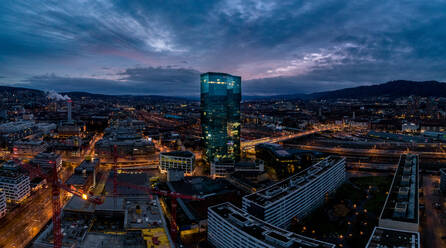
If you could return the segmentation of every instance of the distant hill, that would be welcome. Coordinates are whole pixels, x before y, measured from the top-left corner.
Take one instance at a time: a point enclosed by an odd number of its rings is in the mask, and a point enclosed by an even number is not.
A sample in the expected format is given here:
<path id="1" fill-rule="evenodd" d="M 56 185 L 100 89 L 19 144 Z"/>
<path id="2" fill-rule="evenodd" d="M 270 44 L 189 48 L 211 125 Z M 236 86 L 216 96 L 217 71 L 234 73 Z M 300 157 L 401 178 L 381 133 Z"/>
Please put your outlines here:
<path id="1" fill-rule="evenodd" d="M 424 81 L 420 82 L 414 81 L 397 80 L 381 84 L 368 86 L 363 86 L 338 90 L 315 93 L 307 95 L 308 98 L 313 99 L 325 99 L 348 98 L 384 97 L 403 97 L 412 95 L 426 97 L 430 96 L 433 97 L 446 97 L 446 83 L 434 81 Z"/>
<path id="2" fill-rule="evenodd" d="M 421 81 L 423 82 L 401 80 L 397 80 L 381 84 L 366 86 L 362 86 L 331 91 L 320 92 L 309 94 L 294 94 L 286 95 L 260 96 L 244 95 L 242 100 L 249 101 L 267 100 L 316 99 L 358 98 L 377 97 L 402 97 L 412 95 L 426 97 L 430 96 L 435 97 L 446 97 L 446 83 L 434 81 Z M 134 100 L 138 101 L 183 100 L 199 100 L 199 97 L 176 97 L 156 95 L 113 95 L 97 94 L 85 92 L 65 92 L 60 93 L 75 98 L 87 97 L 108 100 Z M 46 93 L 39 90 L 25 88 L 5 86 L 0 86 L 0 92 L 27 92 L 36 95 L 44 96 Z"/>
<path id="3" fill-rule="evenodd" d="M 26 88 L 20 87 L 2 86 L 0 86 L 0 91 L 3 92 L 10 92 L 12 93 L 25 92 L 37 94 L 44 94 L 44 92 L 40 90 Z"/>

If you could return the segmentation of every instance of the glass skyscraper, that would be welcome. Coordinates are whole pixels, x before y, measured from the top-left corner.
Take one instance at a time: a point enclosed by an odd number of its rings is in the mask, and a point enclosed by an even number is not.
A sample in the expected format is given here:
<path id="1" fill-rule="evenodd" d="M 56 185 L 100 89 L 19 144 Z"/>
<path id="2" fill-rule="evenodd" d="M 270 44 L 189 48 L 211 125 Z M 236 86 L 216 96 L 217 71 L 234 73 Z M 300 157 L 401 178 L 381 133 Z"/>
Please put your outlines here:
<path id="1" fill-rule="evenodd" d="M 218 160 L 222 160 L 231 159 L 237 161 L 240 159 L 240 112 L 241 90 L 241 76 L 234 76 L 224 73 L 207 72 L 201 75 L 201 116 L 202 136 L 204 140 L 205 158 L 210 162 Z"/>

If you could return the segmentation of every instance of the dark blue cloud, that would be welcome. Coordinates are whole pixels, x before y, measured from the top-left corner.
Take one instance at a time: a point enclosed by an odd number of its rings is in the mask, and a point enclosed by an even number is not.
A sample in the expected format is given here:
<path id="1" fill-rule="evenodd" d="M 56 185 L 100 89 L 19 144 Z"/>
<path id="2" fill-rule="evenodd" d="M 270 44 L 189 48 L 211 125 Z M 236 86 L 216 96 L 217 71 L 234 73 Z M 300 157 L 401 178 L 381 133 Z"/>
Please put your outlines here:
<path id="1" fill-rule="evenodd" d="M 311 92 L 357 85 L 377 83 L 395 79 L 425 80 L 429 79 L 446 80 L 444 65 L 446 61 L 446 27 L 445 2 L 440 0 L 426 1 L 317 0 L 311 1 L 224 0 L 174 1 L 93 0 L 61 1 L 6 0 L 1 2 L 0 15 L 0 71 L 2 84 L 24 84 L 37 88 L 72 89 L 98 91 L 105 93 L 141 93 L 198 94 L 198 71 L 222 71 L 242 76 L 244 80 L 244 93 L 249 94 L 287 93 Z"/>

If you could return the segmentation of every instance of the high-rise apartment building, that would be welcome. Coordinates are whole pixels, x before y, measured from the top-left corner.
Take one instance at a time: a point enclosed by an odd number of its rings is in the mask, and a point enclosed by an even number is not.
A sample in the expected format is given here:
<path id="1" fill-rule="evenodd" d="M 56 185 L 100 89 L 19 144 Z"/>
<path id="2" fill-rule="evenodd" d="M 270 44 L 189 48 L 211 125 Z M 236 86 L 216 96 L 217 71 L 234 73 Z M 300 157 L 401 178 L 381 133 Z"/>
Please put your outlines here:
<path id="1" fill-rule="evenodd" d="M 209 162 L 224 159 L 232 159 L 236 161 L 240 160 L 240 112 L 241 90 L 241 76 L 234 76 L 224 73 L 207 72 L 201 75 L 201 116 L 202 134 L 204 141 L 205 157 Z"/>

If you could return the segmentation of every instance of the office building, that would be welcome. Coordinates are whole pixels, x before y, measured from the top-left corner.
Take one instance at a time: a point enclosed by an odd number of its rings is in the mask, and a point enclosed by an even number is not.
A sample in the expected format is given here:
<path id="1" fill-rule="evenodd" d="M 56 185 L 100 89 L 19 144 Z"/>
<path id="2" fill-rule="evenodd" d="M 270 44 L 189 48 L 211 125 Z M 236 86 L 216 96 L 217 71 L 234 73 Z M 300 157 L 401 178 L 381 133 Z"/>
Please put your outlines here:
<path id="1" fill-rule="evenodd" d="M 30 185 L 30 181 L 29 177 L 22 174 L 18 172 L 9 170 L 0 170 L 0 189 L 5 192 L 6 197 L 6 201 L 14 203 L 19 203 L 25 199 L 30 195 L 31 190 Z"/>
<path id="2" fill-rule="evenodd" d="M 174 151 L 170 152 L 161 152 L 160 155 L 160 160 L 159 168 L 162 173 L 167 173 L 167 170 L 172 169 L 178 169 L 183 170 L 184 174 L 191 175 L 193 171 L 195 162 L 195 156 L 192 152 L 188 151 Z"/>
<path id="3" fill-rule="evenodd" d="M 84 190 L 88 190 L 89 188 L 97 186 L 96 185 L 96 175 L 100 164 L 100 160 L 98 159 L 94 159 L 90 160 L 84 160 L 79 166 L 75 168 L 74 172 L 72 175 L 66 182 L 67 185 L 72 185 L 78 188 L 80 188 Z"/>
<path id="4" fill-rule="evenodd" d="M 442 169 L 440 169 L 440 189 L 442 193 L 446 193 L 446 169 L 444 168 Z"/>
<path id="5" fill-rule="evenodd" d="M 383 209 L 379 218 L 379 227 L 409 231 L 414 232 L 418 232 L 419 220 L 419 195 L 418 191 L 419 185 L 419 162 L 418 155 L 412 154 L 401 154 L 398 166 L 396 171 Z"/>
<path id="6" fill-rule="evenodd" d="M 216 178 L 226 177 L 227 176 L 234 172 L 235 161 L 230 159 L 221 159 L 219 160 L 210 162 L 210 173 L 211 177 Z"/>
<path id="7" fill-rule="evenodd" d="M 335 191 L 345 180 L 345 158 L 339 158 L 329 157 L 290 177 L 271 186 L 249 195 L 243 197 L 243 210 L 270 224 L 282 227 L 288 227 L 294 217 L 301 218 L 305 216 L 324 202 L 326 195 Z"/>
<path id="8" fill-rule="evenodd" d="M 335 245 L 313 239 L 290 232 L 272 225 L 257 218 L 237 208 L 229 202 L 216 205 L 208 208 L 208 241 L 218 248 L 229 248 L 250 247 L 257 248 L 296 247 L 309 247 L 334 248 Z"/>
<path id="9" fill-rule="evenodd" d="M 295 173 L 299 172 L 309 166 L 314 162 L 321 159 L 324 155 L 318 152 L 305 150 L 294 149 L 290 149 L 286 148 L 281 145 L 272 143 L 262 143 L 255 146 L 256 158 L 259 159 L 264 160 L 266 165 L 270 167 L 274 168 L 278 177 L 283 179 L 288 177 Z"/>
<path id="10" fill-rule="evenodd" d="M 21 158 L 26 157 L 30 158 L 35 156 L 40 153 L 45 151 L 49 147 L 48 146 L 44 141 L 40 140 L 22 140 L 14 142 L 13 153 L 14 157 L 19 157 Z"/>
<path id="11" fill-rule="evenodd" d="M 43 169 L 48 170 L 52 169 L 54 165 L 58 169 L 56 170 L 60 170 L 62 167 L 62 159 L 60 155 L 59 154 L 51 153 L 44 153 L 42 152 L 35 156 L 33 160 L 32 159 L 33 164 L 38 166 Z"/>
<path id="12" fill-rule="evenodd" d="M 208 72 L 201 75 L 201 115 L 202 135 L 204 143 L 204 157 L 210 162 L 222 159 L 230 159 L 238 161 L 240 157 L 240 112 L 241 90 L 241 77 L 237 76 L 233 76 L 225 73 L 220 73 Z"/>
<path id="13" fill-rule="evenodd" d="M 7 210 L 6 205 L 6 196 L 4 191 L 0 189 L 0 218 L 3 218 L 6 214 Z"/>
<path id="14" fill-rule="evenodd" d="M 210 173 L 211 177 L 216 178 L 226 177 L 232 174 L 232 173 L 241 171 L 242 172 L 263 172 L 264 170 L 264 164 L 263 160 L 247 161 L 240 161 L 236 163 L 235 161 L 229 159 L 225 159 L 223 160 L 215 161 L 211 162 L 210 171 Z"/>
<path id="15" fill-rule="evenodd" d="M 365 248 L 374 248 L 397 247 L 401 248 L 405 247 L 410 248 L 420 248 L 420 236 L 418 232 L 411 232 L 393 229 L 384 228 L 380 227 L 375 227 L 373 232 Z"/>

